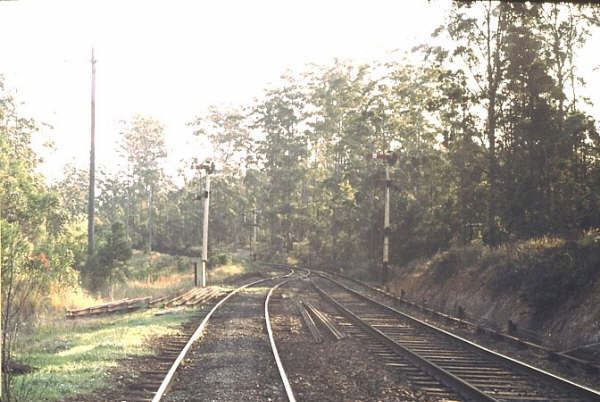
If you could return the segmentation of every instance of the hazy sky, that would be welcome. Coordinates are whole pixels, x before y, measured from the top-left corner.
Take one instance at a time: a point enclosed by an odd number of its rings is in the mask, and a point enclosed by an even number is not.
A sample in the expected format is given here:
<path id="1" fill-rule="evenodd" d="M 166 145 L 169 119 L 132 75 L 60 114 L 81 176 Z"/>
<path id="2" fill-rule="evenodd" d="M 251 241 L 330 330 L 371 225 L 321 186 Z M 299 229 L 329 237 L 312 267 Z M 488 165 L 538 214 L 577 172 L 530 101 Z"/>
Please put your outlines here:
<path id="1" fill-rule="evenodd" d="M 21 1 L 0 3 L 0 71 L 8 88 L 15 90 L 23 112 L 55 127 L 45 130 L 37 142 L 51 139 L 57 144 L 57 152 L 45 155 L 44 173 L 51 178 L 57 177 L 67 161 L 84 168 L 89 162 L 90 96 L 90 51 L 95 46 L 97 62 L 96 121 L 97 164 L 107 166 L 115 163 L 114 152 L 121 120 L 128 119 L 135 113 L 156 117 L 166 125 L 166 139 L 171 167 L 182 157 L 203 156 L 206 151 L 191 140 L 191 130 L 185 125 L 210 104 L 248 104 L 270 82 L 276 81 L 286 67 L 301 70 L 307 62 L 329 63 L 335 58 L 365 61 L 382 58 L 394 49 L 408 49 L 427 40 L 433 29 L 442 23 L 450 5 L 449 1 L 400 0 L 378 1 L 329 0 L 275 1 L 124 1 Z M 584 67 L 590 70 L 588 80 L 599 89 L 600 84 L 591 72 L 597 52 L 587 51 L 590 56 Z"/>

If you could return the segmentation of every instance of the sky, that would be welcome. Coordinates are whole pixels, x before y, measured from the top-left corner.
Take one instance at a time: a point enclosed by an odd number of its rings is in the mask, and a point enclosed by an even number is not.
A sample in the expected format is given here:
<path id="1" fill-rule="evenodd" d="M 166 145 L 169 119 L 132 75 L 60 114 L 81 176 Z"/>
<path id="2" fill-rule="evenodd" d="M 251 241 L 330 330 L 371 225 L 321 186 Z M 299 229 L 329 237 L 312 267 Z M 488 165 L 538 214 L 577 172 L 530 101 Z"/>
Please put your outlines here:
<path id="1" fill-rule="evenodd" d="M 192 129 L 186 125 L 212 104 L 247 104 L 289 68 L 301 71 L 307 63 L 329 64 L 336 58 L 365 62 L 385 58 L 396 49 L 405 50 L 427 41 L 432 31 L 443 22 L 451 3 L 444 0 L 373 0 L 369 1 L 343 0 L 162 1 L 86 0 L 66 1 L 20 0 L 0 3 L 0 72 L 5 78 L 5 84 L 22 103 L 21 112 L 51 126 L 36 136 L 36 144 L 45 161 L 41 168 L 49 181 L 59 178 L 66 162 L 84 168 L 89 165 L 91 47 L 96 49 L 96 165 L 114 171 L 117 160 L 115 151 L 123 121 L 136 114 L 155 117 L 164 124 L 168 158 L 167 172 L 174 174 L 181 158 L 206 157 L 208 150 L 191 135 Z M 597 52 L 583 49 L 582 73 L 590 83 L 590 95 L 600 106 L 600 80 L 592 70 L 600 61 L 595 59 Z M 43 150 L 39 145 L 48 140 L 55 142 L 56 151 Z M 595 115 L 600 120 L 600 108 Z"/>

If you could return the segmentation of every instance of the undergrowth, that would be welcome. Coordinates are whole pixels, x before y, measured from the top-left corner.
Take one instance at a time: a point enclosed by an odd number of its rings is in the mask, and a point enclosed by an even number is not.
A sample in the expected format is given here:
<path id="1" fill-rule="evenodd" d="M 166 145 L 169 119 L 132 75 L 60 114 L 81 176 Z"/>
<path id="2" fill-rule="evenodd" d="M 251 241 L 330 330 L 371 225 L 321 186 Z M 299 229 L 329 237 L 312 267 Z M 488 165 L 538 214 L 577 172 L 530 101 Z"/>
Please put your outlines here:
<path id="1" fill-rule="evenodd" d="M 598 279 L 600 262 L 600 232 L 594 230 L 584 233 L 577 241 L 567 241 L 561 238 L 548 236 L 509 243 L 494 248 L 477 241 L 467 245 L 454 247 L 446 251 L 438 253 L 428 260 L 415 261 L 407 266 L 402 272 L 412 272 L 419 271 L 430 276 L 434 282 L 443 283 L 462 271 L 469 271 L 486 279 L 483 284 L 495 295 L 512 293 L 519 297 L 531 308 L 536 319 L 542 320 L 554 313 L 557 309 L 568 301 L 581 297 L 592 288 L 593 283 Z"/>

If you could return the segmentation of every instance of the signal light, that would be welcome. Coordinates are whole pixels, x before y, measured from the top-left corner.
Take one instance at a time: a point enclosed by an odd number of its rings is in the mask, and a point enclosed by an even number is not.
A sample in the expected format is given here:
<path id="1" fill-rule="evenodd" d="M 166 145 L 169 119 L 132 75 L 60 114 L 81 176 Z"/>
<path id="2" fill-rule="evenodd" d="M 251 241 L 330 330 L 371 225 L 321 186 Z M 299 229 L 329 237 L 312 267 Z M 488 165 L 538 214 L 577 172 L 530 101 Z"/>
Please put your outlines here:
<path id="1" fill-rule="evenodd" d="M 378 152 L 376 153 L 370 153 L 366 155 L 366 159 L 381 159 L 387 161 L 390 165 L 394 165 L 398 158 L 397 154 L 393 152 L 387 153 L 382 152 Z"/>

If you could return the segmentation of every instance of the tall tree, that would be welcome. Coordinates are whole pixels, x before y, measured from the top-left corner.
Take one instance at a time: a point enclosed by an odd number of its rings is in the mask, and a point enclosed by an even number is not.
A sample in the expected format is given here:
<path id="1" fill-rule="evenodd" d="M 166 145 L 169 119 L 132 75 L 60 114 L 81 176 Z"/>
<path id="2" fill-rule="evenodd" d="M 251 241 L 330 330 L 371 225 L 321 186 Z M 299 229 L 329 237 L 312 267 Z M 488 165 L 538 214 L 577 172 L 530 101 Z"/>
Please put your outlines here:
<path id="1" fill-rule="evenodd" d="M 95 202 L 95 79 L 96 69 L 95 67 L 96 61 L 94 57 L 94 49 L 92 49 L 92 54 L 91 63 L 92 67 L 91 90 L 91 131 L 90 154 L 89 188 L 88 205 L 88 256 L 92 256 L 94 249 L 94 224 Z"/>
<path id="2" fill-rule="evenodd" d="M 134 209 L 145 202 L 147 220 L 145 234 L 145 241 L 140 239 L 140 244 L 145 243 L 146 252 L 152 250 L 153 199 L 156 195 L 159 185 L 164 178 L 164 174 L 159 162 L 167 155 L 164 140 L 164 127 L 157 119 L 135 115 L 129 123 L 125 123 L 120 151 L 127 161 L 127 171 L 132 180 L 130 193 L 133 199 Z M 145 193 L 145 198 L 139 197 Z M 141 207 L 138 213 L 142 212 Z"/>
<path id="3" fill-rule="evenodd" d="M 286 84 L 281 88 L 268 90 L 263 101 L 256 106 L 252 114 L 254 129 L 260 129 L 264 134 L 264 139 L 259 141 L 257 149 L 262 170 L 267 178 L 265 192 L 261 204 L 266 222 L 269 226 L 270 234 L 270 242 L 273 247 L 290 251 L 299 229 L 300 215 L 301 184 L 305 173 L 307 157 L 307 138 L 301 127 L 305 97 L 295 79 L 291 76 L 286 78 Z"/>

